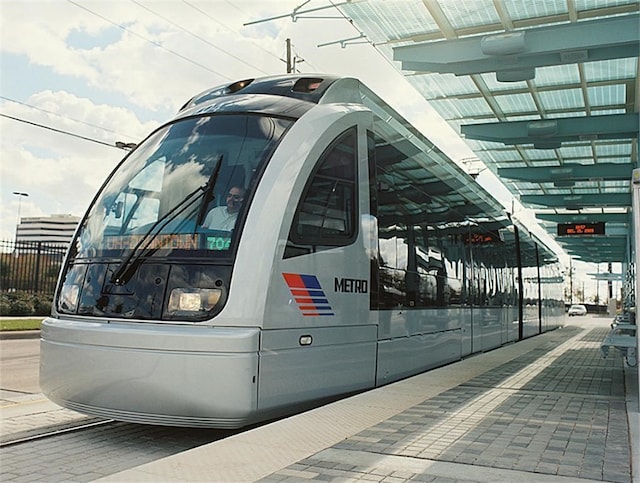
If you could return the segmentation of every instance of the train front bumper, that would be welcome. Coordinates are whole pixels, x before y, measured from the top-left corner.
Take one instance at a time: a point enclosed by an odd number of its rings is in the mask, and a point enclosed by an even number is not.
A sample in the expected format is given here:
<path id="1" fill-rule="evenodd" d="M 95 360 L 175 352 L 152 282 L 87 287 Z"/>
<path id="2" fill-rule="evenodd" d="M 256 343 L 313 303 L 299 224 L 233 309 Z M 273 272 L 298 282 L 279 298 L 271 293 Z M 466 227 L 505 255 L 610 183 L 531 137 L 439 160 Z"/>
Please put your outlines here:
<path id="1" fill-rule="evenodd" d="M 195 427 L 237 428 L 253 422 L 257 407 L 258 354 L 260 333 L 258 328 L 219 328 L 207 326 L 154 324 L 68 320 L 48 318 L 43 321 L 41 335 L 40 385 L 43 392 L 49 399 L 64 407 L 88 414 L 137 423 Z"/>

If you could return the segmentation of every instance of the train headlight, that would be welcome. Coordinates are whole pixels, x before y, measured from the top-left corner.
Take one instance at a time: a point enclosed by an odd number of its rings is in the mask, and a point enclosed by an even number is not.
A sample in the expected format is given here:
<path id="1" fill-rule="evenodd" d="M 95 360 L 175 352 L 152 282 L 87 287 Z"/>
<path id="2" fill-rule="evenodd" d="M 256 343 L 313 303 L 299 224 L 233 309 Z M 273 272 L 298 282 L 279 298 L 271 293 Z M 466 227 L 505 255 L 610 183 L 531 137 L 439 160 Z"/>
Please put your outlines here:
<path id="1" fill-rule="evenodd" d="M 168 311 L 173 313 L 178 312 L 207 312 L 214 308 L 222 296 L 222 291 L 218 289 L 192 288 L 176 288 L 171 291 L 168 304 Z"/>

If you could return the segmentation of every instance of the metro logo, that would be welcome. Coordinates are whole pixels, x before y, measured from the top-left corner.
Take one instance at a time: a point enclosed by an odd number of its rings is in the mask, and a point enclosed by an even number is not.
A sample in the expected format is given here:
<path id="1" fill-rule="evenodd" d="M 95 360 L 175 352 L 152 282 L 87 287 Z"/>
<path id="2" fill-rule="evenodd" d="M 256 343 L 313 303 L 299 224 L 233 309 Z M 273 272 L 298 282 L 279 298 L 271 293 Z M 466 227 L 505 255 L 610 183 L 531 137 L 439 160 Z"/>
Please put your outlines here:
<path id="1" fill-rule="evenodd" d="M 316 276 L 311 275 L 288 273 L 282 273 L 283 276 L 303 316 L 334 316 L 331 306 Z"/>

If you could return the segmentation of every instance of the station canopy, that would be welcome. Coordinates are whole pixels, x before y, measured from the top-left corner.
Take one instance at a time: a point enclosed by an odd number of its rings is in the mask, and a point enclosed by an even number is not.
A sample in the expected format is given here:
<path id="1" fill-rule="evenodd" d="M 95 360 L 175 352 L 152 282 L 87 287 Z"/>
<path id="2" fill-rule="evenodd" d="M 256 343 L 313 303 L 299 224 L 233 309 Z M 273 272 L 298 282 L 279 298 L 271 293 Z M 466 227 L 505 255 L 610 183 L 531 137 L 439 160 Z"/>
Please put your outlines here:
<path id="1" fill-rule="evenodd" d="M 631 187 L 632 170 L 638 167 L 638 115 L 640 108 L 638 79 L 640 42 L 640 2 L 629 0 L 393 0 L 381 1 L 355 0 L 336 4 L 368 41 L 387 57 L 450 125 L 461 135 L 483 164 L 496 174 L 525 207 L 533 209 L 539 221 L 571 257 L 589 262 L 629 262 L 633 229 Z"/>

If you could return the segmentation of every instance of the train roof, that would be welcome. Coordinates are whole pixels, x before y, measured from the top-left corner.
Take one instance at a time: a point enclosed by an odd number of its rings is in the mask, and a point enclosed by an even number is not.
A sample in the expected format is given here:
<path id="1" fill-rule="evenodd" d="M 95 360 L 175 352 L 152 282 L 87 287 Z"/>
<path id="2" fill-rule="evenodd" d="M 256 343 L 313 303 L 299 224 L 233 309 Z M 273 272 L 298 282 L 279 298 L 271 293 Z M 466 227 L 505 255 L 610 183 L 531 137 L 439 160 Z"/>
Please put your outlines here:
<path id="1" fill-rule="evenodd" d="M 299 118 L 316 104 L 343 102 L 362 103 L 359 86 L 362 84 L 356 79 L 329 75 L 286 75 L 260 78 L 251 78 L 217 86 L 206 90 L 198 94 L 185 103 L 179 111 L 178 117 L 207 112 L 258 112 L 266 114 L 280 115 L 293 118 Z"/>
<path id="2" fill-rule="evenodd" d="M 193 97 L 183 106 L 181 110 L 206 102 L 213 99 L 232 95 L 263 94 L 292 98 L 314 103 L 317 103 L 331 85 L 340 78 L 335 76 L 299 75 L 288 75 L 246 79 L 227 84 L 217 86 L 206 90 Z"/>
<path id="3" fill-rule="evenodd" d="M 460 205 L 455 208 L 464 219 L 452 221 L 465 224 L 474 219 L 480 220 L 483 214 L 493 218 L 493 222 L 507 229 L 514 223 L 521 231 L 530 232 L 525 226 L 509 219 L 503 205 L 499 202 L 421 132 L 377 95 L 357 79 L 323 74 L 289 75 L 246 79 L 208 89 L 198 94 L 185 103 L 178 113 L 178 117 L 210 112 L 254 112 L 299 118 L 316 104 L 349 103 L 360 104 L 371 110 L 375 117 L 383 120 L 386 127 L 400 137 L 410 151 L 417 153 L 415 157 L 419 166 L 429 173 L 431 185 L 436 177 L 447 186 L 447 191 L 467 199 L 473 207 Z M 536 245 L 544 250 L 543 259 L 552 260 L 558 258 L 552 250 L 532 235 L 528 242 L 521 240 L 527 246 L 525 257 L 534 255 Z M 394 166 L 394 170 L 402 170 L 404 166 Z M 413 170 L 418 166 L 413 165 L 404 169 Z M 467 212 L 471 208 L 475 209 L 474 213 Z"/>

